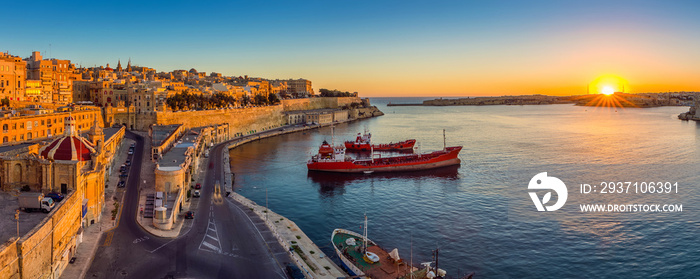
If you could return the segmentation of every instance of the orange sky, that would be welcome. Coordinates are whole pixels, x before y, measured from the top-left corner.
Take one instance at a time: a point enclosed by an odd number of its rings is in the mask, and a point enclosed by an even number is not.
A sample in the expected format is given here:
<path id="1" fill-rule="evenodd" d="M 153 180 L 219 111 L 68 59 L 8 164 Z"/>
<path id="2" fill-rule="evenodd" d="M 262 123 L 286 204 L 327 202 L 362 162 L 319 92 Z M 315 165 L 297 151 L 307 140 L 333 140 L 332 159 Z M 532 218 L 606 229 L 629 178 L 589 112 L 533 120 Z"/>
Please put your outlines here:
<path id="1" fill-rule="evenodd" d="M 143 7 L 135 9 L 129 4 L 64 5 L 50 2 L 35 6 L 35 13 L 47 16 L 28 21 L 23 13 L 7 13 L 4 21 L 13 23 L 0 34 L 3 50 L 26 58 L 36 49 L 49 57 L 69 59 L 78 65 L 90 66 L 130 60 L 136 65 L 152 67 L 160 71 L 195 68 L 200 71 L 221 73 L 228 76 L 248 76 L 272 79 L 306 78 L 312 81 L 315 89 L 325 88 L 359 92 L 361 96 L 475 96 L 533 94 L 569 95 L 585 93 L 587 85 L 601 75 L 612 74 L 628 80 L 631 93 L 688 90 L 700 90 L 700 15 L 700 1 L 510 1 L 506 4 L 496 1 L 454 1 L 437 3 L 407 0 L 399 4 L 383 2 L 362 3 L 342 1 L 269 3 L 263 2 L 207 1 L 194 6 L 187 2 L 173 2 L 165 5 L 155 2 L 139 2 Z M 65 14 L 100 14 L 100 24 L 84 24 L 77 33 L 65 18 Z M 6 2 L 5 10 L 22 10 L 24 2 Z"/>

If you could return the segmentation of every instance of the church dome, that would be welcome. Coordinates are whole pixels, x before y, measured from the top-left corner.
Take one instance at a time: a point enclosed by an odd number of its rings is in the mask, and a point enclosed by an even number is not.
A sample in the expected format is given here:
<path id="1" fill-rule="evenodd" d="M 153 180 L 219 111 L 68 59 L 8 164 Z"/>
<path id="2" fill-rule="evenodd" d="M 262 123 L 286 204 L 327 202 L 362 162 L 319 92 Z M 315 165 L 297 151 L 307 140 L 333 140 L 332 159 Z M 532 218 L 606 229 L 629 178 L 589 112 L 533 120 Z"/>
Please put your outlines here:
<path id="1" fill-rule="evenodd" d="M 95 149 L 89 141 L 82 137 L 76 135 L 75 130 L 75 121 L 72 116 L 71 116 L 66 119 L 66 125 L 64 135 L 56 139 L 48 145 L 44 147 L 40 151 L 40 156 L 47 159 L 56 160 L 87 161 L 91 159 L 90 154 L 95 152 Z"/>

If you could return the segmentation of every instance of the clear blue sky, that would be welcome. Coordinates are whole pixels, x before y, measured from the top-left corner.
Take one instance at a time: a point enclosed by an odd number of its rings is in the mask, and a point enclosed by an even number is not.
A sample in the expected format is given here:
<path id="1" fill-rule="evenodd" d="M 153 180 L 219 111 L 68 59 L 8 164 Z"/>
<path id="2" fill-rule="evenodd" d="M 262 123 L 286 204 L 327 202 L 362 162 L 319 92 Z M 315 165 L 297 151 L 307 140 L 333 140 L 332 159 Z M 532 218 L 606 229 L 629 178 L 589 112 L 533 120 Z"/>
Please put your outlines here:
<path id="1" fill-rule="evenodd" d="M 0 34 L 0 50 L 26 58 L 35 49 L 49 56 L 88 66 L 109 64 L 114 67 L 120 58 L 124 67 L 129 57 L 134 64 L 152 67 L 160 71 L 195 68 L 201 71 L 272 78 L 306 78 L 312 80 L 315 88 L 334 88 L 346 91 L 358 91 L 365 96 L 412 95 L 452 95 L 553 94 L 581 93 L 589 82 L 601 75 L 612 74 L 627 79 L 634 91 L 681 90 L 700 90 L 700 86 L 695 80 L 700 74 L 700 1 L 428 1 L 306 1 L 259 2 L 201 1 L 139 1 L 31 2 L 12 1 L 4 4 L 3 30 Z"/>

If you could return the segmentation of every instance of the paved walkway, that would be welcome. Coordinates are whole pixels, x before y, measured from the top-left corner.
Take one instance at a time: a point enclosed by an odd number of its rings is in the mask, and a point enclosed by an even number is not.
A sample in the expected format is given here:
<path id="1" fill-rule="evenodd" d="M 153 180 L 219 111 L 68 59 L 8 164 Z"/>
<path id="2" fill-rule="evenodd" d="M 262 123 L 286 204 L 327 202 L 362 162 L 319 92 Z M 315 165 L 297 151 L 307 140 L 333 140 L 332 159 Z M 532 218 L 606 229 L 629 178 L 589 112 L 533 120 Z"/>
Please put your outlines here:
<path id="1" fill-rule="evenodd" d="M 60 278 L 84 278 L 86 273 L 90 266 L 95 253 L 99 245 L 103 245 L 106 243 L 98 243 L 104 233 L 108 233 L 116 224 L 116 220 L 112 220 L 112 212 L 115 207 L 116 200 L 120 206 L 125 192 L 123 188 L 117 188 L 117 185 L 120 180 L 120 173 L 119 168 L 126 160 L 128 155 L 127 151 L 129 147 L 134 141 L 125 137 L 117 152 L 113 162 L 112 172 L 105 183 L 106 184 L 105 195 L 105 204 L 100 221 L 84 229 L 81 243 L 79 243 L 74 256 L 76 260 L 73 264 L 69 264 L 63 272 Z M 109 237 L 104 242 L 112 241 Z"/>

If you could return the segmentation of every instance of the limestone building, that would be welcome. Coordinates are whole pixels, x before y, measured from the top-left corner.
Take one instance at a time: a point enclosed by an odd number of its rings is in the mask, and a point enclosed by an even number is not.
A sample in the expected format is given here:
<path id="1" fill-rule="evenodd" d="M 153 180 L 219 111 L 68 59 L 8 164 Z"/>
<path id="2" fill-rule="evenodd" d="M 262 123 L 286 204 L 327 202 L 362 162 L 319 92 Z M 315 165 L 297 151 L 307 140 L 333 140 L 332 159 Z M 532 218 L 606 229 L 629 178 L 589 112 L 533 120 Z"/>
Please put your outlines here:
<path id="1" fill-rule="evenodd" d="M 5 99 L 17 101 L 22 101 L 26 99 L 25 95 L 26 63 L 21 58 L 4 53 L 0 53 L 0 99 Z"/>
<path id="2" fill-rule="evenodd" d="M 85 138 L 78 134 L 75 118 L 71 114 L 62 121 L 65 125 L 63 135 L 40 147 L 40 144 L 25 144 L 0 147 L 0 191 L 14 193 L 25 187 L 34 192 L 63 192 L 66 197 L 31 230 L 18 238 L 0 239 L 0 278 L 59 278 L 82 239 L 82 227 L 88 226 L 102 219 L 101 213 L 105 203 L 104 192 L 106 175 L 111 171 L 114 156 L 124 137 L 125 128 L 113 128 L 103 129 L 99 124 L 99 118 L 93 118 L 93 125 Z"/>
<path id="3" fill-rule="evenodd" d="M 48 59 L 43 59 L 39 51 L 34 51 L 30 58 L 26 59 L 27 71 L 27 80 L 36 80 L 41 81 L 42 89 L 41 98 L 37 101 L 44 102 L 71 103 L 73 96 L 73 90 L 72 86 L 74 81 L 82 79 L 74 65 L 70 63 L 70 60 Z"/>

